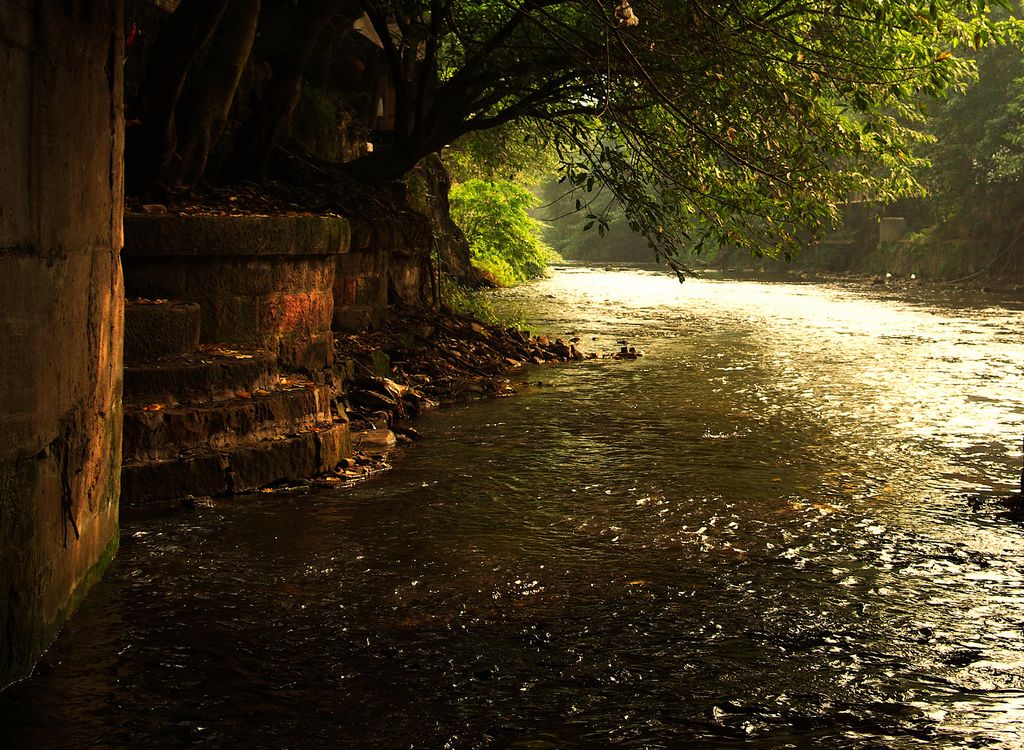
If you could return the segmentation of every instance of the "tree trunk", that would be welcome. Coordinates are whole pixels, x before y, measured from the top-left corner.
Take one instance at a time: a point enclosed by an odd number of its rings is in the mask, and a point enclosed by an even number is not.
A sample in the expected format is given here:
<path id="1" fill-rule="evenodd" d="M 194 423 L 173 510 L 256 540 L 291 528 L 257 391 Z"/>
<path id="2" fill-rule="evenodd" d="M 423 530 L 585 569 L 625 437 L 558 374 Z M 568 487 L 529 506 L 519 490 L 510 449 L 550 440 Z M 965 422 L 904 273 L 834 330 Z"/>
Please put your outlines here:
<path id="1" fill-rule="evenodd" d="M 386 148 L 366 154 L 342 165 L 342 170 L 358 179 L 368 182 L 381 182 L 397 178 L 411 170 L 425 157 L 435 152 L 439 153 L 450 143 L 466 132 L 463 121 L 466 114 L 461 104 L 455 105 L 447 98 L 429 109 L 421 127 L 409 135 L 404 137 L 397 133 L 394 143 Z"/>
<path id="2" fill-rule="evenodd" d="M 191 75 L 175 117 L 177 136 L 176 160 L 169 165 L 168 176 L 169 184 L 191 188 L 198 182 L 205 172 L 210 151 L 216 144 L 224 128 L 241 77 L 250 55 L 255 38 L 261 0 L 231 0 L 213 39 L 208 55 L 202 66 Z"/>
<path id="3" fill-rule="evenodd" d="M 287 131 L 300 95 L 303 75 L 321 35 L 333 17 L 343 10 L 354 8 L 353 0 L 309 0 L 302 7 L 287 45 L 274 66 L 273 78 L 257 108 L 236 134 L 234 147 L 226 169 L 230 176 L 262 179 L 265 175 L 267 163 L 272 148 Z"/>
<path id="4" fill-rule="evenodd" d="M 210 40 L 230 0 L 183 0 L 172 16 L 168 26 L 155 43 L 140 97 L 129 117 L 141 120 L 141 124 L 128 129 L 126 136 L 126 178 L 130 192 L 147 192 L 163 182 L 176 147 L 175 112 L 190 70 Z"/>

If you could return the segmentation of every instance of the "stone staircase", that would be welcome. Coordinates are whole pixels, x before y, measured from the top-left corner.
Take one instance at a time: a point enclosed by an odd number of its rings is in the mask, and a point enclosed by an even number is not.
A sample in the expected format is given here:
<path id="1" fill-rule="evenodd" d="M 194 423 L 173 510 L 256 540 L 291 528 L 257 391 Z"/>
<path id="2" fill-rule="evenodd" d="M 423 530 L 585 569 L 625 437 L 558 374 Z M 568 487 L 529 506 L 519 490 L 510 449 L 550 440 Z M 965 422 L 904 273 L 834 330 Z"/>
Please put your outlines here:
<path id="1" fill-rule="evenodd" d="M 348 422 L 333 405 L 334 389 L 330 381 L 318 382 L 305 375 L 280 371 L 276 353 L 233 345 L 200 344 L 201 305 L 183 302 L 135 300 L 125 304 L 125 344 L 122 503 L 132 505 L 190 496 L 215 496 L 251 491 L 282 481 L 311 476 L 334 468 L 340 460 L 351 454 Z"/>

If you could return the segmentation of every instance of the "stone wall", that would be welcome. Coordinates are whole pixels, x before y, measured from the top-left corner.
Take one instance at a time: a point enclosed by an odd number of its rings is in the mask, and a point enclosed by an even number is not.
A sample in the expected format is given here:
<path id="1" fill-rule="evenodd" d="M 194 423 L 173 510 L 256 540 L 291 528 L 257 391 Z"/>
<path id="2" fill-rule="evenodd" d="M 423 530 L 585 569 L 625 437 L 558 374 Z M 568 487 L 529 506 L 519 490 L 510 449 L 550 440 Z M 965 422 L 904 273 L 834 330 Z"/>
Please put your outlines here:
<path id="1" fill-rule="evenodd" d="M 121 245 L 123 120 L 121 107 L 122 15 L 120 0 L 68 0 L 62 3 L 0 0 L 0 159 L 4 176 L 0 184 L 0 389 L 0 613 L 0 687 L 25 674 L 116 550 L 121 442 L 122 284 L 118 251 Z"/>
<path id="2" fill-rule="evenodd" d="M 320 370 L 333 363 L 332 315 L 334 306 L 333 291 L 336 259 L 347 252 L 349 245 L 348 221 L 339 217 L 158 215 L 130 214 L 125 219 L 124 275 L 128 297 L 171 299 L 199 303 L 201 311 L 201 338 L 203 342 L 262 348 L 276 353 L 285 369 Z"/>
<path id="3" fill-rule="evenodd" d="M 352 218 L 351 251 L 338 257 L 334 281 L 334 302 L 333 325 L 335 331 L 351 333 L 380 328 L 390 304 L 420 306 L 431 302 L 431 227 L 426 217 L 411 211 L 407 211 L 394 217 Z"/>

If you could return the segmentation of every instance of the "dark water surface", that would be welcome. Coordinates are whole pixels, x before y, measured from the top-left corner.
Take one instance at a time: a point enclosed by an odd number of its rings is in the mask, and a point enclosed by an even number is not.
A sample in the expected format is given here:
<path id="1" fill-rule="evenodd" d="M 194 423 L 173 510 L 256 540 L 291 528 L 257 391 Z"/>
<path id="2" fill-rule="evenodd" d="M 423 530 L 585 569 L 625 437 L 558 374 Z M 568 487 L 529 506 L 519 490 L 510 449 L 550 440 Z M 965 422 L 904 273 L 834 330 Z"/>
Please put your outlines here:
<path id="1" fill-rule="evenodd" d="M 540 331 L 580 334 L 586 348 L 612 348 L 620 337 L 647 351 L 637 362 L 601 362 L 530 370 L 532 385 L 515 398 L 443 409 L 420 421 L 429 438 L 397 458 L 395 470 L 356 487 L 236 498 L 182 513 L 125 514 L 121 554 L 30 680 L 0 695 L 0 745 L 15 747 L 157 746 L 421 748 L 1021 747 L 1024 743 L 1024 537 L 1022 527 L 969 507 L 956 493 L 1012 489 L 1019 469 L 1024 400 L 1024 325 L 1018 307 L 919 293 L 917 300 L 834 286 L 691 280 L 684 285 L 655 274 L 574 269 L 505 296 L 525 309 Z"/>

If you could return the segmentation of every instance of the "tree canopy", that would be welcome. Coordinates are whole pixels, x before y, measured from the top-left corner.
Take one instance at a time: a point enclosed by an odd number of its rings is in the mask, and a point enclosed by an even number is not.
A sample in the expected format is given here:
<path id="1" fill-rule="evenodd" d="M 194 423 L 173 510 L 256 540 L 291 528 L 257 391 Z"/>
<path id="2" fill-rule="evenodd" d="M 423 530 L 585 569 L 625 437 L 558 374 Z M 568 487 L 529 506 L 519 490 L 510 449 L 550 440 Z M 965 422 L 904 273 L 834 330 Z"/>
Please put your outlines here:
<path id="1" fill-rule="evenodd" d="M 478 134 L 498 130 L 502 138 L 481 141 L 499 159 L 530 160 L 531 149 L 555 153 L 573 202 L 600 230 L 607 226 L 602 208 L 616 201 L 625 208 L 628 224 L 663 255 L 708 243 L 787 250 L 807 239 L 806 230 L 835 215 L 837 202 L 864 197 L 884 201 L 917 191 L 915 147 L 924 137 L 920 102 L 962 85 L 972 74 L 975 49 L 1017 38 L 1017 20 L 991 17 L 981 0 L 364 0 L 183 0 L 151 52 L 144 83 L 131 108 L 128 171 L 134 185 L 189 189 L 209 170 L 207 156 L 224 131 L 232 132 L 233 147 L 217 162 L 237 177 L 257 177 L 287 127 L 311 60 L 326 71 L 326 57 L 347 58 L 353 86 L 364 86 L 363 117 L 380 120 L 365 108 L 386 90 L 388 123 L 374 127 L 374 149 L 342 165 L 352 176 L 377 181 L 400 177 L 428 154 L 468 140 L 468 153 L 481 153 Z M 253 86 L 242 122 L 232 101 L 247 68 L 255 81 L 261 75 L 245 62 L 262 41 L 275 40 L 270 83 Z"/>
<path id="2" fill-rule="evenodd" d="M 990 20 L 982 3 L 953 0 L 685 0 L 489 0 L 471 3 L 454 0 L 363 0 L 386 55 L 397 101 L 393 142 L 351 163 L 350 170 L 365 175 L 391 175 L 408 170 L 420 157 L 470 133 L 513 122 L 526 123 L 529 136 L 550 145 L 559 156 L 568 187 L 580 191 L 580 208 L 607 190 L 628 207 L 629 221 L 662 253 L 708 241 L 743 246 L 796 246 L 801 230 L 833 215 L 837 201 L 862 195 L 882 200 L 917 191 L 911 147 L 921 137 L 919 103 L 965 81 L 974 63 L 958 53 L 1009 37 L 1016 22 Z"/>

